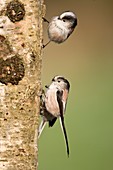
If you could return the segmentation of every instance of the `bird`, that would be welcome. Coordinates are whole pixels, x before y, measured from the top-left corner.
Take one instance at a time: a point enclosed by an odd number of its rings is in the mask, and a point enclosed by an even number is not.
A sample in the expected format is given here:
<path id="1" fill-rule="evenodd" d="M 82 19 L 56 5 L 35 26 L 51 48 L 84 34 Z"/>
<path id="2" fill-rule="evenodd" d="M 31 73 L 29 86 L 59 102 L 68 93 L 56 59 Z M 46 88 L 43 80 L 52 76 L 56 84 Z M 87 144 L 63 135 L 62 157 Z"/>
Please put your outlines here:
<path id="1" fill-rule="evenodd" d="M 38 137 L 40 137 L 41 134 L 47 122 L 48 122 L 50 128 L 51 127 L 52 127 L 58 118 L 60 118 L 60 121 L 61 127 L 63 131 L 66 144 L 67 152 L 68 157 L 69 155 L 69 146 L 67 134 L 64 121 L 64 116 L 66 109 L 67 102 L 70 86 L 70 84 L 68 80 L 62 76 L 54 76 L 51 83 L 49 86 L 45 86 L 47 90 L 46 90 L 45 94 L 43 91 L 43 95 L 41 97 L 41 104 L 40 115 L 42 116 L 42 120 L 39 127 L 38 133 Z"/>
<path id="2" fill-rule="evenodd" d="M 44 46 L 43 44 L 43 48 L 44 48 L 52 41 L 59 44 L 62 43 L 67 40 L 74 30 L 77 25 L 77 18 L 76 14 L 71 11 L 66 11 L 62 13 L 58 16 L 51 17 L 53 18 L 50 21 L 50 22 L 44 18 L 43 17 L 44 22 L 47 22 L 48 24 L 48 31 L 47 29 L 49 41 Z"/>

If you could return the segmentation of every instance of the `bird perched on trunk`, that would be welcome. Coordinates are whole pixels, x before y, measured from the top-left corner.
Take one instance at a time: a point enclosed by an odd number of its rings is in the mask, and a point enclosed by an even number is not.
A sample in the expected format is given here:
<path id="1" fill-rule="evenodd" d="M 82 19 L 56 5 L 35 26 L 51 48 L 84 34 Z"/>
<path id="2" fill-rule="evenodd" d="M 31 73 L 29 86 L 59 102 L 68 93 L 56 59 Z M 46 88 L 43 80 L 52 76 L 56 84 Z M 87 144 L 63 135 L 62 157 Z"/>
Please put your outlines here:
<path id="1" fill-rule="evenodd" d="M 73 12 L 69 11 L 65 11 L 67 12 L 63 12 L 61 15 L 53 17 L 50 22 L 48 21 L 44 18 L 43 19 L 44 21 L 48 23 L 48 32 L 49 42 L 47 44 L 43 45 L 43 49 L 46 46 L 52 41 L 59 44 L 63 42 L 68 39 L 68 38 L 72 33 L 77 25 L 77 18 L 76 16 Z"/>
<path id="2" fill-rule="evenodd" d="M 58 118 L 60 118 L 60 121 L 61 125 L 64 135 L 66 143 L 68 157 L 69 155 L 69 147 L 67 135 L 65 126 L 64 121 L 64 116 L 66 108 L 67 101 L 68 97 L 69 90 L 70 88 L 70 84 L 67 79 L 66 79 L 62 76 L 56 76 L 52 79 L 52 83 L 48 86 L 46 86 L 47 89 L 41 100 L 41 109 L 40 114 L 41 114 L 43 118 L 41 123 L 39 127 L 39 130 L 38 137 L 40 137 L 41 133 L 47 122 L 49 123 L 49 127 L 52 127 Z"/>

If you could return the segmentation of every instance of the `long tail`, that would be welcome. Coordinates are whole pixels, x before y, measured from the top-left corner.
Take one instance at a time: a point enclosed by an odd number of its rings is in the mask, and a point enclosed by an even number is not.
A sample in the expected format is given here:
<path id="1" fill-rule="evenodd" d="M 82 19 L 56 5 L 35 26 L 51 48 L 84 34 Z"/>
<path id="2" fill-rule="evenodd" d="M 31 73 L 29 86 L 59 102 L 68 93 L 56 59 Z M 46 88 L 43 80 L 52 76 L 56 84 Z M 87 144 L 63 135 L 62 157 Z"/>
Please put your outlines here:
<path id="1" fill-rule="evenodd" d="M 64 122 L 64 118 L 60 117 L 60 122 L 62 131 L 63 131 L 66 144 L 67 150 L 67 154 L 69 158 L 69 148 L 68 139 L 65 126 Z"/>
<path id="2" fill-rule="evenodd" d="M 38 131 L 38 138 L 39 138 L 47 122 L 47 120 L 45 120 L 44 117 L 40 124 Z"/>

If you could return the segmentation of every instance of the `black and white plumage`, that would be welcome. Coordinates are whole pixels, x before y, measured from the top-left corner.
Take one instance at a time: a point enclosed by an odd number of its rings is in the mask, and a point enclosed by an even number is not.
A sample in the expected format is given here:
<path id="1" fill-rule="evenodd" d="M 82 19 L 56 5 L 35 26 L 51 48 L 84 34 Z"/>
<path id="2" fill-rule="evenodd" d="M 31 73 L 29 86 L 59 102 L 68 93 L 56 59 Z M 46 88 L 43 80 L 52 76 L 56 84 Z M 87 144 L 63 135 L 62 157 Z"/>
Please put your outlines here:
<path id="1" fill-rule="evenodd" d="M 66 107 L 70 85 L 67 79 L 66 79 L 62 76 L 56 76 L 52 79 L 52 83 L 48 86 L 46 86 L 47 89 L 41 101 L 42 101 L 41 108 L 41 112 L 40 114 L 42 115 L 43 119 L 39 127 L 39 132 L 38 136 L 40 137 L 40 135 L 47 122 L 49 123 L 49 127 L 52 127 L 58 118 L 60 118 L 60 121 L 61 125 L 64 135 L 66 143 L 67 151 L 68 156 L 69 154 L 69 147 L 67 135 L 65 126 L 64 121 L 64 116 L 66 108 Z"/>
<path id="2" fill-rule="evenodd" d="M 49 44 L 49 42 L 53 41 L 54 42 L 59 44 L 65 41 L 72 33 L 77 25 L 77 19 L 76 15 L 73 12 L 69 11 L 65 11 L 67 12 L 63 12 L 61 15 L 53 17 L 50 22 L 48 22 L 45 18 L 44 21 L 45 21 L 49 23 L 49 24 L 48 27 L 48 36 L 50 41 L 44 46 L 44 47 Z"/>

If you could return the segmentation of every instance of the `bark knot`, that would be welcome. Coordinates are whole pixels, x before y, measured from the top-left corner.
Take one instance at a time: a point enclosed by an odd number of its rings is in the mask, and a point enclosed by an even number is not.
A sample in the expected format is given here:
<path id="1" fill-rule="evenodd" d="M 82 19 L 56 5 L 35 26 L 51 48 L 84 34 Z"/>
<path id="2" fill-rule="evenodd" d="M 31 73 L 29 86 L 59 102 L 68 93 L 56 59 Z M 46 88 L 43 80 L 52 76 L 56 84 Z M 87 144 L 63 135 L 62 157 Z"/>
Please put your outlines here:
<path id="1" fill-rule="evenodd" d="M 17 0 L 14 0 L 10 2 L 7 6 L 6 14 L 11 21 L 14 22 L 14 23 L 23 19 L 25 15 L 25 11 L 24 4 L 23 4 Z"/>
<path id="2" fill-rule="evenodd" d="M 16 56 L 16 55 L 12 57 L 5 60 L 4 61 L 1 57 L 0 60 L 0 82 L 6 85 L 9 83 L 11 83 L 13 85 L 18 85 L 19 81 L 22 80 L 23 76 L 24 78 L 25 70 L 22 59 L 19 58 L 19 56 Z"/>

